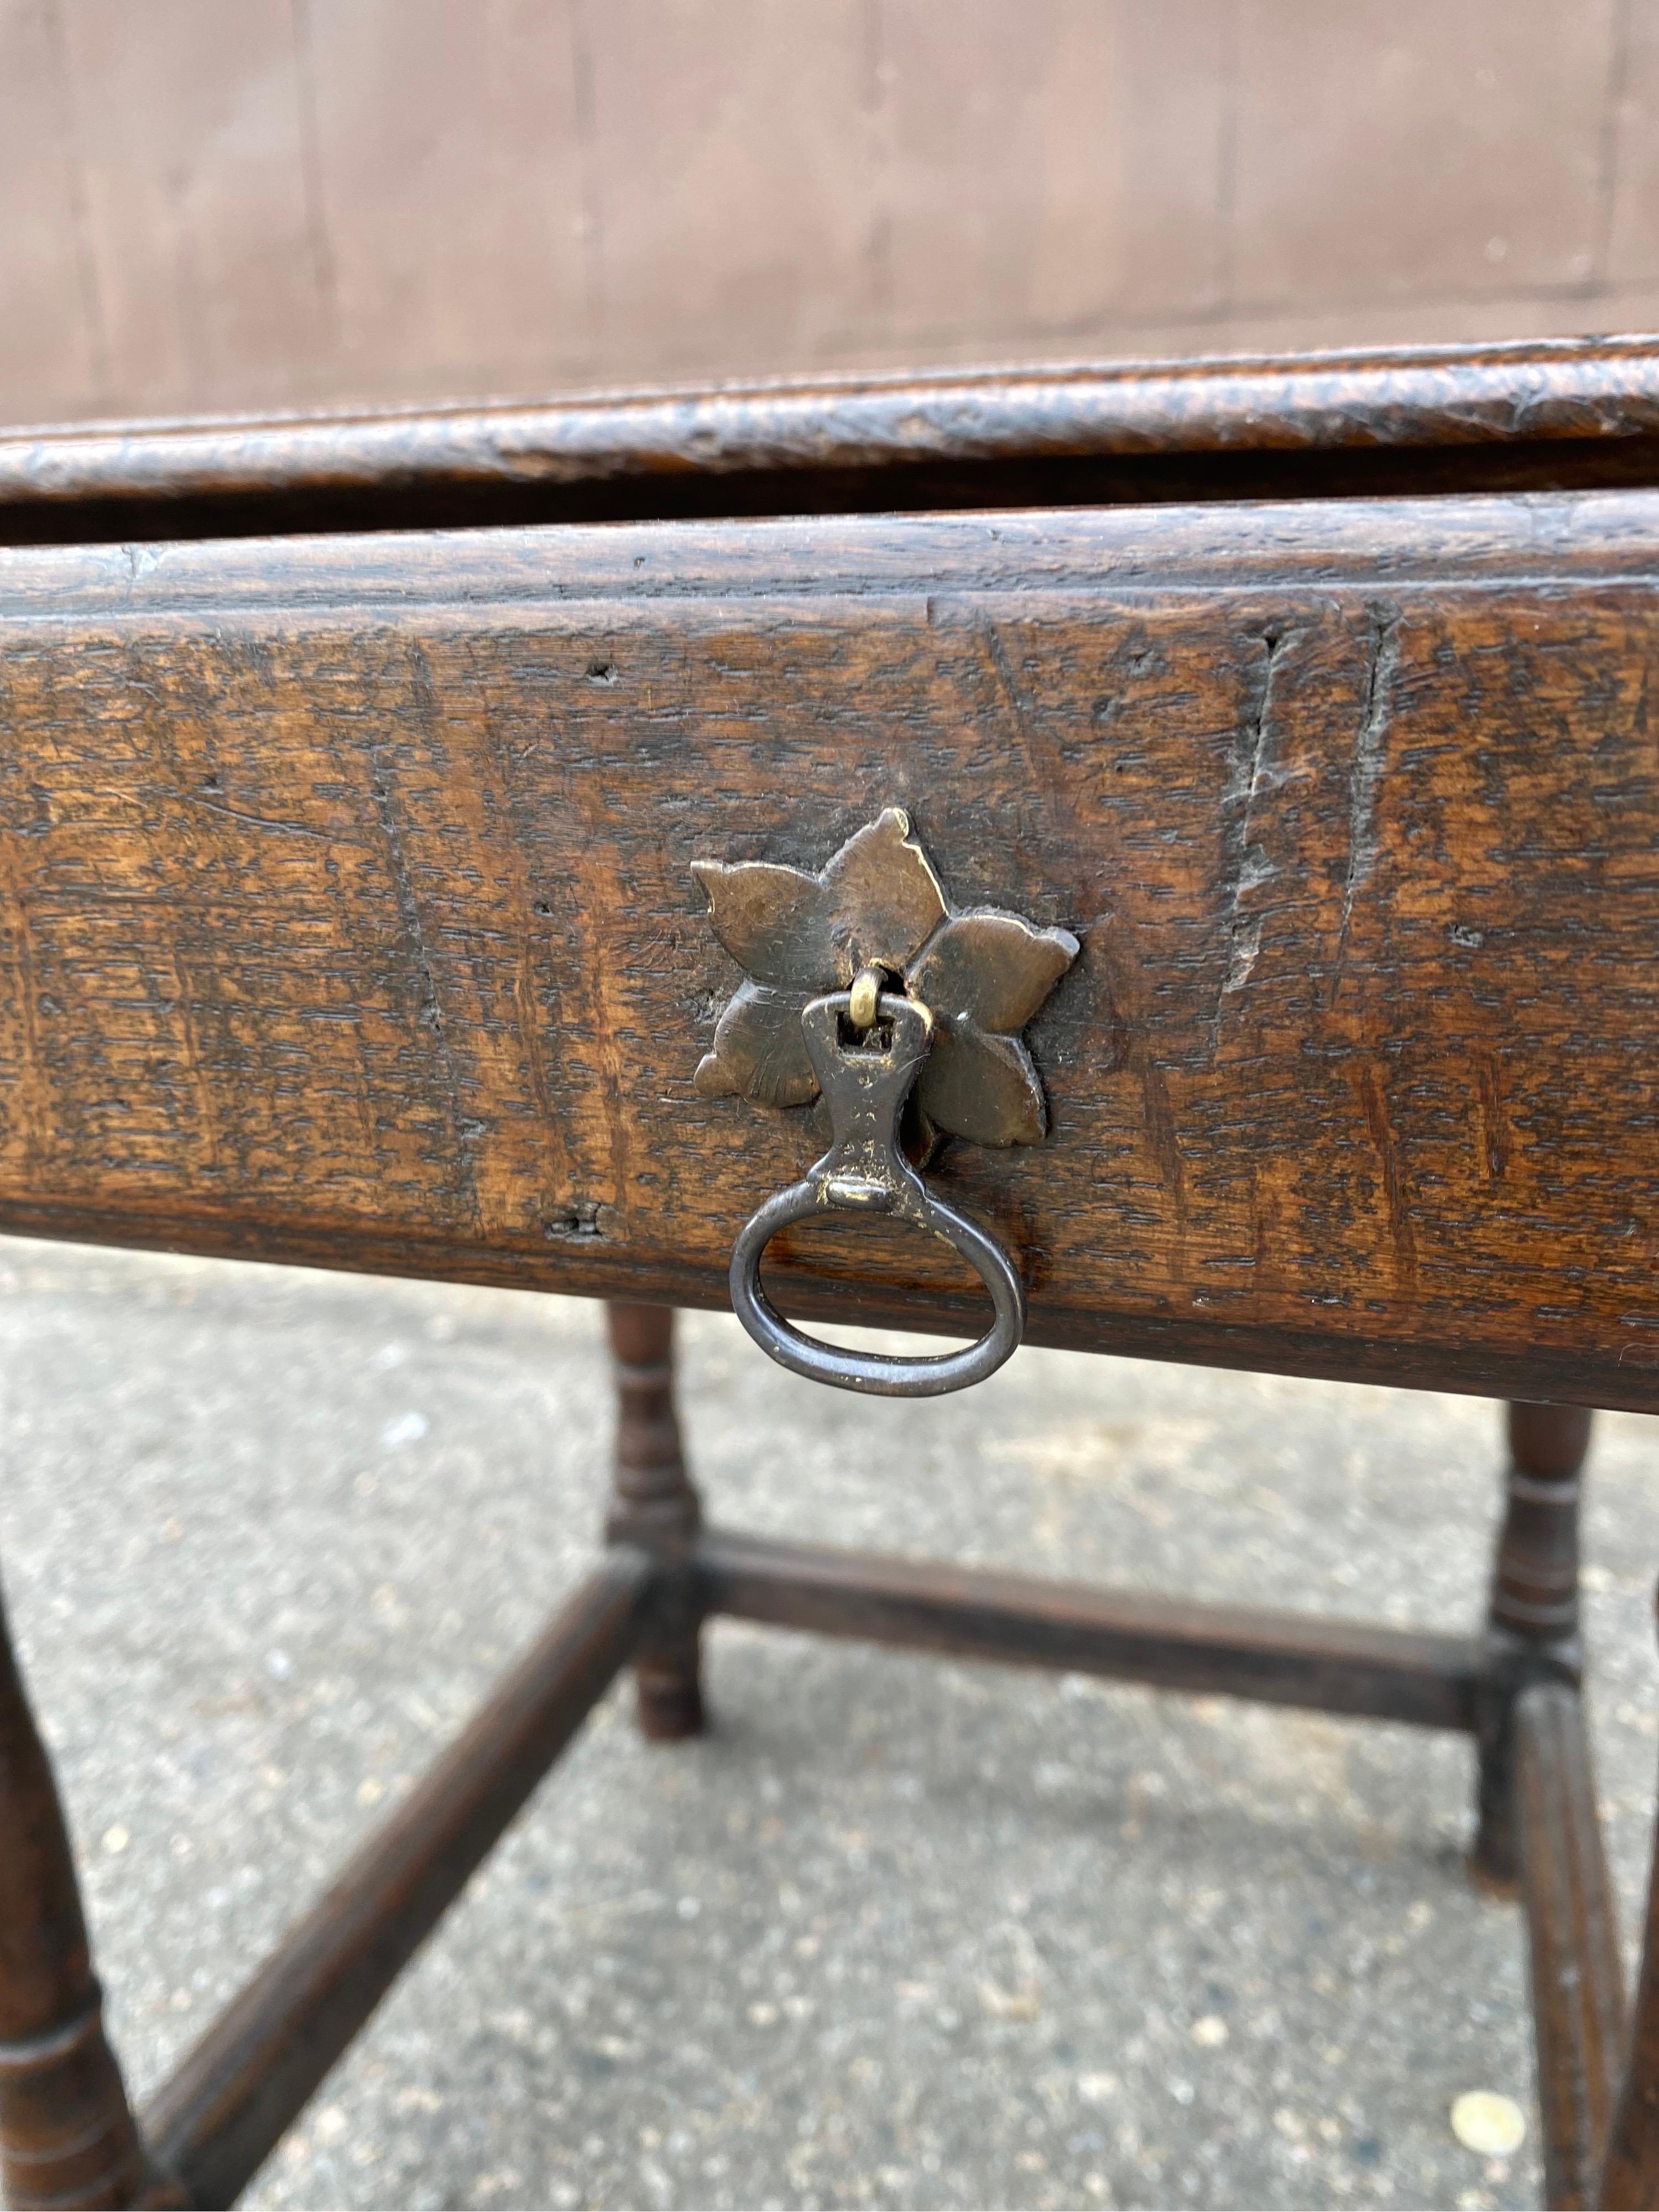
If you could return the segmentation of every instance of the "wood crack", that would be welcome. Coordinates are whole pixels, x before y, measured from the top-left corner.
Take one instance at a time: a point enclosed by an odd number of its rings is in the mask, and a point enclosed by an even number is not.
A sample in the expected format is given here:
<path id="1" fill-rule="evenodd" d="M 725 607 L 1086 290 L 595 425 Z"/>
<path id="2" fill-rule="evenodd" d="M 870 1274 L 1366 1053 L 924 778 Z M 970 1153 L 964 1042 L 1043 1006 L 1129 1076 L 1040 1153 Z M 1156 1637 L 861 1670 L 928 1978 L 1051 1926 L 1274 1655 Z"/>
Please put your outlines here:
<path id="1" fill-rule="evenodd" d="M 1399 663 L 1398 630 L 1401 617 L 1398 610 L 1371 609 L 1371 634 L 1364 696 L 1357 733 L 1350 779 L 1347 863 L 1345 875 L 1336 964 L 1340 975 L 1358 894 L 1370 878 L 1380 850 L 1376 805 L 1392 711 L 1392 690 Z"/>
<path id="2" fill-rule="evenodd" d="M 1255 669 L 1253 693 L 1235 743 L 1223 805 L 1226 810 L 1218 888 L 1223 903 L 1228 965 L 1221 988 L 1222 998 L 1242 990 L 1248 982 L 1260 951 L 1263 918 L 1243 911 L 1243 901 L 1277 872 L 1263 851 L 1252 842 L 1253 811 L 1257 798 L 1271 781 L 1271 720 L 1276 664 L 1287 639 L 1284 631 L 1271 626 L 1261 633 L 1262 656 Z"/>

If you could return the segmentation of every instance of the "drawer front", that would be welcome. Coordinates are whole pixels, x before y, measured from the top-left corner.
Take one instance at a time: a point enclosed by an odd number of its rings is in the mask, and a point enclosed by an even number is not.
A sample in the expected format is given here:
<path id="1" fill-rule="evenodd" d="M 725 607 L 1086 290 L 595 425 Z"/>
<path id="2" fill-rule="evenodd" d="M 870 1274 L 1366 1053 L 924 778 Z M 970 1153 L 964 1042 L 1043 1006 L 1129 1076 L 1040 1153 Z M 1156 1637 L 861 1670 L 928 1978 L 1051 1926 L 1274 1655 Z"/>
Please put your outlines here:
<path id="1" fill-rule="evenodd" d="M 1625 492 L 1574 496 L 599 528 L 0 552 L 0 1228 L 715 1304 L 738 1225 L 820 1150 L 809 1116 L 701 1095 L 692 1079 L 738 973 L 710 933 L 694 859 L 821 863 L 884 806 L 907 808 L 957 905 L 995 904 L 1073 931 L 1082 948 L 1028 1033 L 1048 1098 L 1050 1136 L 1030 1149 L 947 1149 L 934 1184 L 990 1223 L 1021 1261 L 1036 1340 L 1659 1409 L 1655 1236 L 1659 795 L 1651 683 L 1659 627 L 1659 497 Z M 977 1326 L 976 1303 L 948 1254 L 860 1224 L 775 1246 L 784 1301 L 801 1311 Z"/>

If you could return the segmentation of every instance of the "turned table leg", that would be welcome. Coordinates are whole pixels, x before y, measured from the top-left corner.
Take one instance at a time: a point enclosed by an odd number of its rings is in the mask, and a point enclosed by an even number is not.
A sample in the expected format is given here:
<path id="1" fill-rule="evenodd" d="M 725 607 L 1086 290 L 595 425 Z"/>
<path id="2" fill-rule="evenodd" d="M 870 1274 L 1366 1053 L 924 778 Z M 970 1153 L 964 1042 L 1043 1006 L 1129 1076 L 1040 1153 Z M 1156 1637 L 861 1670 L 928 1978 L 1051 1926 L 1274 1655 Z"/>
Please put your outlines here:
<path id="1" fill-rule="evenodd" d="M 672 1741 L 698 1733 L 703 1718 L 700 1680 L 700 1620 L 692 1587 L 690 1554 L 701 1520 L 700 1503 L 684 1466 L 673 1391 L 673 1310 L 661 1306 L 614 1302 L 606 1308 L 619 1401 L 613 1493 L 605 1529 L 608 1540 L 635 1543 L 653 1553 L 667 1571 L 659 1583 L 657 1622 L 636 1656 L 637 1717 L 641 1733 L 653 1741 Z"/>
<path id="2" fill-rule="evenodd" d="M 1649 1883 L 1642 1960 L 1633 2007 L 1628 2057 L 1609 2135 L 1597 2203 L 1613 2212 L 1634 2212 L 1659 2204 L 1659 1823 L 1656 1820 Z"/>
<path id="3" fill-rule="evenodd" d="M 1582 1672 L 1578 1603 L 1579 1475 L 1589 1440 L 1592 1414 L 1585 1408 L 1516 1402 L 1508 1406 L 1509 1462 L 1504 1515 L 1496 1556 L 1486 1631 L 1486 1683 L 1480 1725 L 1479 1826 L 1472 1858 L 1476 1871 L 1493 1884 L 1508 1887 L 1516 1880 L 1514 1709 L 1516 1698 L 1530 1682 L 1548 1679 L 1577 1684 Z"/>
<path id="4" fill-rule="evenodd" d="M 88 1936 L 59 1800 L 0 1609 L 0 2171 L 9 2205 L 115 2207 L 137 2204 L 152 2181 L 119 2071 L 102 2028 L 100 1990 L 92 1970 Z"/>

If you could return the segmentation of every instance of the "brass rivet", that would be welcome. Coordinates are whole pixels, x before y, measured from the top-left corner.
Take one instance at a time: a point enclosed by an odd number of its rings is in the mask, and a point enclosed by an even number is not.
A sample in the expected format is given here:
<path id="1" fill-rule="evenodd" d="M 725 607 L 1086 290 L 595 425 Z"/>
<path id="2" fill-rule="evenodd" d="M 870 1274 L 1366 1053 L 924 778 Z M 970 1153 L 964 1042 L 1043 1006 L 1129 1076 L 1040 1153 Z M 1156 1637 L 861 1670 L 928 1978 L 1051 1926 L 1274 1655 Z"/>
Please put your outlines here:
<path id="1" fill-rule="evenodd" d="M 849 994 L 848 1017 L 854 1027 L 861 1031 L 869 1030 L 877 1020 L 880 992 L 884 978 L 880 970 L 874 967 L 866 967 L 854 978 Z"/>

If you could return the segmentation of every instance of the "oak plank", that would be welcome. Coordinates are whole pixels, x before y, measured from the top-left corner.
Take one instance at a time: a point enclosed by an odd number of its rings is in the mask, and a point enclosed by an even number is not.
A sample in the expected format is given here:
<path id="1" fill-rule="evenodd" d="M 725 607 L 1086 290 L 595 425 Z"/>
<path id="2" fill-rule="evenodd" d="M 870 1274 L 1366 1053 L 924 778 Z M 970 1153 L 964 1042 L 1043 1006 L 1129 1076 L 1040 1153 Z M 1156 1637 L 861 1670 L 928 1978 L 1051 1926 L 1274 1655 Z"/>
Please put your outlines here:
<path id="1" fill-rule="evenodd" d="M 678 526 L 0 553 L 0 1226 L 712 1304 L 740 1220 L 815 1152 L 805 1120 L 698 1097 L 690 1078 L 737 974 L 706 929 L 690 860 L 769 857 L 813 866 L 884 803 L 908 806 L 953 896 L 1073 927 L 1085 949 L 1031 1032 L 1054 1124 L 1041 1150 L 947 1154 L 940 1185 L 994 1222 L 1023 1261 L 1039 1340 L 1659 1408 L 1651 1042 L 1659 979 L 1659 790 L 1644 688 L 1659 616 L 1659 498 L 1629 492 L 1507 499 Z M 864 1230 L 783 1248 L 795 1302 L 969 1327 L 977 1308 L 931 1255 Z"/>
<path id="2" fill-rule="evenodd" d="M 1559 339 L 1290 357 L 818 378 L 682 392 L 642 390 L 535 404 L 465 404 L 140 424 L 64 425 L 0 434 L 0 543 L 49 533 L 72 543 L 115 535 L 155 538 L 588 518 L 657 520 L 684 512 L 787 514 L 1162 500 L 1333 496 L 1659 482 L 1659 338 Z"/>

